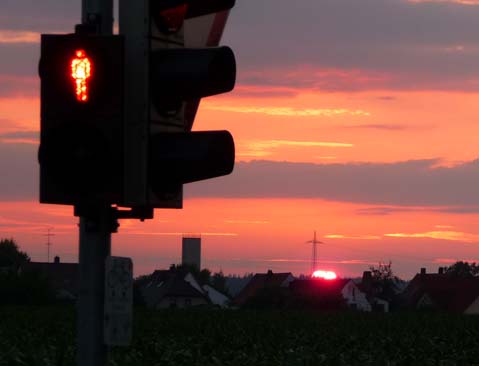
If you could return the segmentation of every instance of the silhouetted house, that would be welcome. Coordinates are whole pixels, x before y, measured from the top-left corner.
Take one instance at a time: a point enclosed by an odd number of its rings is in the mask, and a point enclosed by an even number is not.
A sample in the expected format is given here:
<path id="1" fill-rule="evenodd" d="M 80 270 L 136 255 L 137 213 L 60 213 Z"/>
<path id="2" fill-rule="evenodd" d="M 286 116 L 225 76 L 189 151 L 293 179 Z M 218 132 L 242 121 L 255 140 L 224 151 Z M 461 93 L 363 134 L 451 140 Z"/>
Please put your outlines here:
<path id="1" fill-rule="evenodd" d="M 150 278 L 141 289 L 141 292 L 147 307 L 154 308 L 184 308 L 211 304 L 205 291 L 191 273 L 185 273 L 171 269 L 169 270 L 158 270 L 154 271 Z"/>
<path id="2" fill-rule="evenodd" d="M 8 274 L 13 272 L 14 274 L 17 271 L 17 270 L 18 269 L 13 266 L 0 266 L 0 274 Z"/>
<path id="3" fill-rule="evenodd" d="M 209 285 L 203 285 L 202 287 L 211 303 L 212 304 L 217 306 L 223 308 L 229 307 L 231 300 L 230 298 L 221 292 L 217 290 L 213 287 Z"/>
<path id="4" fill-rule="evenodd" d="M 236 297 L 247 284 L 251 279 L 254 276 L 251 272 L 250 274 L 246 274 L 243 276 L 227 276 L 225 279 L 226 285 L 227 290 L 228 288 L 228 293 L 232 295 L 233 298 Z"/>
<path id="5" fill-rule="evenodd" d="M 350 279 L 338 279 L 330 280 L 316 278 L 312 279 L 294 280 L 290 285 L 291 295 L 300 300 L 302 299 L 314 307 L 315 303 L 320 308 L 330 309 L 331 310 L 340 308 L 344 305 L 360 311 L 371 311 L 371 306 L 367 299 L 366 294 Z"/>
<path id="6" fill-rule="evenodd" d="M 274 273 L 269 269 L 268 272 L 264 274 L 260 273 L 255 274 L 251 279 L 235 298 L 233 303 L 240 306 L 245 304 L 249 300 L 256 296 L 265 291 L 272 290 L 288 289 L 289 285 L 294 279 L 293 275 L 289 272 L 285 273 Z"/>
<path id="7" fill-rule="evenodd" d="M 374 285 L 371 271 L 364 271 L 362 278 L 360 283 L 356 283 L 357 286 L 366 296 L 367 301 L 370 303 L 372 311 L 381 312 L 389 312 L 389 301 L 378 296 L 378 288 Z"/>
<path id="8" fill-rule="evenodd" d="M 46 278 L 51 287 L 55 292 L 57 299 L 66 300 L 75 300 L 78 295 L 78 263 L 61 263 L 60 258 L 56 256 L 53 263 L 41 262 L 27 262 L 18 269 L 19 273 L 25 273 L 32 272 L 37 274 Z"/>
<path id="9" fill-rule="evenodd" d="M 439 269 L 438 273 L 426 273 L 426 269 L 422 268 L 420 273 L 415 276 L 410 282 L 401 295 L 402 303 L 405 308 L 411 309 L 430 310 L 471 314 L 479 314 L 479 278 L 462 278 L 443 273 L 442 268 Z"/>

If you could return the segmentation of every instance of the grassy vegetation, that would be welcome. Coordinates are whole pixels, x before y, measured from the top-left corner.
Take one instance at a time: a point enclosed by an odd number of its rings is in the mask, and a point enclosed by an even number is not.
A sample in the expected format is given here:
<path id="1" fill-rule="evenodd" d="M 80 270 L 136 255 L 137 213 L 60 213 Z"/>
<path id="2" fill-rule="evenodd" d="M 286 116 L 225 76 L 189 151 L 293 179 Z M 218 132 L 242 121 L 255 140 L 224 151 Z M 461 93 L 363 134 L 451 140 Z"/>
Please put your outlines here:
<path id="1" fill-rule="evenodd" d="M 134 341 L 131 347 L 111 349 L 109 365 L 190 365 L 417 365 L 479 365 L 479 317 L 473 316 L 430 314 L 369 314 L 351 313 L 319 314 L 295 312 L 243 311 L 167 311 L 153 312 L 142 310 L 135 313 Z M 75 313 L 73 308 L 0 308 L 0 365 L 74 365 L 75 339 Z"/>

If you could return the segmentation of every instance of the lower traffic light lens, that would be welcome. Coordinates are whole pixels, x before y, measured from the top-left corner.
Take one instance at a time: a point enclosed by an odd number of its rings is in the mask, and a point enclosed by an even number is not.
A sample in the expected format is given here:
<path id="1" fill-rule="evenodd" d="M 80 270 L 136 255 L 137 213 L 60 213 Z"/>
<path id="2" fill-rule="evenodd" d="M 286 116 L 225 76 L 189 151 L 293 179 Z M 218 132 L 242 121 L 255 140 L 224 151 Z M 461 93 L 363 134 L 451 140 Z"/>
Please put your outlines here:
<path id="1" fill-rule="evenodd" d="M 229 174 L 233 171 L 235 155 L 234 140 L 228 131 L 202 131 L 200 132 L 174 133 L 160 133 L 153 136 L 150 141 L 149 166 L 150 183 L 153 190 L 161 190 L 162 187 L 193 182 L 212 178 Z"/>

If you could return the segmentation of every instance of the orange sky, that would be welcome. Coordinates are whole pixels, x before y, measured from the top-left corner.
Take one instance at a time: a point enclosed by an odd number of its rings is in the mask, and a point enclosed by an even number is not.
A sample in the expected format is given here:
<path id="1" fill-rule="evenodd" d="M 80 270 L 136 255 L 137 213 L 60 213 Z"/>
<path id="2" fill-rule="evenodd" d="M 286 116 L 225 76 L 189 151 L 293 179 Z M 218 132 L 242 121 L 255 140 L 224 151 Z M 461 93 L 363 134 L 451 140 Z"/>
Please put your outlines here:
<path id="1" fill-rule="evenodd" d="M 389 215 L 367 215 L 357 213 L 362 208 L 372 209 L 376 206 L 310 199 L 196 199 L 185 200 L 183 210 L 157 210 L 154 220 L 146 222 L 122 221 L 119 233 L 113 236 L 113 254 L 134 257 L 136 274 L 144 273 L 179 262 L 182 233 L 201 233 L 203 238 L 203 263 L 211 269 L 232 273 L 263 271 L 268 269 L 308 273 L 311 248 L 305 242 L 311 239 L 314 229 L 325 244 L 319 248 L 320 267 L 350 276 L 357 275 L 379 261 L 392 260 L 399 273 L 405 277 L 412 276 L 422 265 L 432 270 L 448 261 L 459 259 L 479 260 L 476 247 L 479 243 L 478 214 L 461 215 L 436 212 L 426 207 L 415 207 L 405 212 L 395 212 Z M 441 157 L 446 165 L 474 159 L 478 126 L 473 123 L 478 111 L 474 104 L 475 93 L 411 92 L 316 93 L 304 91 L 291 98 L 253 98 L 231 95 L 204 100 L 195 124 L 195 130 L 227 128 L 235 137 L 238 161 L 260 159 L 317 163 L 362 161 L 373 162 L 389 162 L 436 157 Z M 53 227 L 52 255 L 58 254 L 66 261 L 75 261 L 77 257 L 77 220 L 69 207 L 42 205 L 35 202 L 3 202 L 0 206 L 0 236 L 15 238 L 34 260 L 46 260 L 46 227 Z M 0 132 L 38 130 L 38 100 L 21 98 L 7 99 L 0 99 L 2 118 L 12 121 L 0 127 Z M 393 128 L 373 127 L 387 125 Z"/>
<path id="2" fill-rule="evenodd" d="M 323 201 L 319 199 L 216 199 L 186 199 L 183 210 L 157 210 L 154 220 L 146 222 L 122 221 L 119 233 L 113 235 L 113 254 L 134 257 L 136 275 L 179 262 L 182 233 L 201 233 L 203 238 L 203 264 L 214 270 L 222 269 L 225 273 L 242 273 L 268 270 L 292 271 L 296 274 L 309 272 L 311 247 L 304 242 L 311 239 L 314 229 L 325 244 L 318 249 L 322 269 L 334 270 L 343 275 L 355 276 L 377 262 L 391 260 L 403 277 L 410 277 L 422 266 L 434 270 L 448 261 L 459 259 L 479 260 L 476 247 L 479 243 L 478 214 L 462 215 L 434 212 L 426 207 L 415 207 L 410 211 L 381 215 L 358 214 L 358 210 L 376 206 Z M 237 161 L 260 159 L 317 163 L 362 161 L 371 162 L 391 162 L 434 157 L 441 157 L 446 165 L 474 159 L 479 126 L 475 122 L 478 112 L 473 101 L 479 96 L 472 93 L 406 92 L 318 93 L 303 91 L 290 98 L 253 98 L 231 95 L 208 99 L 203 102 L 195 124 L 195 130 L 227 128 L 234 135 L 237 148 Z M 77 220 L 69 207 L 42 205 L 35 202 L 3 202 L 0 206 L 0 237 L 15 237 L 34 260 L 46 260 L 46 227 L 53 227 L 52 255 L 58 254 L 66 261 L 75 261 L 77 257 Z M 0 126 L 0 133 L 38 130 L 38 100 L 34 98 L 2 98 L 0 102 L 1 118 L 12 121 Z"/>
<path id="3" fill-rule="evenodd" d="M 354 93 L 317 93 L 303 89 L 293 97 L 259 98 L 235 96 L 235 92 L 228 95 L 204 100 L 195 124 L 194 129 L 215 129 L 228 128 L 234 135 L 237 148 L 237 160 L 261 159 L 306 162 L 348 162 L 355 161 L 386 162 L 441 157 L 445 164 L 471 160 L 476 158 L 479 109 L 477 107 L 478 94 L 472 93 L 423 91 L 413 92 L 381 91 Z"/>
<path id="4" fill-rule="evenodd" d="M 223 269 L 226 273 L 241 273 L 270 268 L 283 271 L 291 270 L 297 274 L 308 272 L 311 247 L 306 241 L 312 239 L 314 228 L 324 244 L 319 247 L 319 257 L 322 268 L 336 271 L 343 275 L 356 275 L 369 266 L 378 262 L 392 260 L 403 276 L 412 276 L 420 265 L 435 271 L 436 266 L 458 259 L 479 260 L 477 253 L 479 234 L 477 227 L 477 215 L 469 215 L 467 220 L 457 215 L 432 212 L 426 208 L 416 207 L 415 211 L 374 216 L 357 214 L 364 205 L 358 205 L 318 200 L 262 199 L 192 199 L 185 202 L 184 210 L 156 210 L 155 219 L 143 223 L 133 220 L 122 220 L 119 233 L 113 235 L 113 254 L 134 257 L 136 274 L 144 273 L 179 261 L 181 237 L 183 233 L 202 233 L 203 264 L 213 270 Z M 65 261 L 74 261 L 77 257 L 77 219 L 72 217 L 72 211 L 69 207 L 12 202 L 0 206 L 1 237 L 14 236 L 34 260 L 46 261 L 46 228 L 53 227 L 52 254 L 61 256 Z"/>
<path id="5" fill-rule="evenodd" d="M 226 129 L 233 134 L 236 146 L 236 162 L 241 163 L 261 160 L 283 163 L 311 163 L 319 166 L 337 164 L 346 169 L 362 165 L 397 164 L 414 160 L 434 159 L 434 167 L 457 167 L 451 174 L 469 171 L 461 165 L 476 161 L 479 131 L 479 82 L 476 64 L 479 46 L 466 26 L 458 30 L 457 24 L 470 13 L 477 12 L 477 1 L 397 1 L 400 12 L 391 27 L 403 27 L 405 32 L 378 33 L 373 24 L 364 24 L 364 39 L 354 38 L 363 29 L 355 28 L 354 20 L 363 21 L 364 13 L 350 19 L 352 25 L 332 21 L 330 39 L 318 27 L 329 22 L 311 23 L 292 13 L 291 42 L 289 33 L 280 37 L 267 27 L 280 27 L 273 16 L 265 26 L 259 20 L 261 13 L 252 13 L 245 1 L 235 7 L 224 38 L 238 55 L 238 83 L 233 93 L 202 100 L 193 130 Z M 311 247 L 304 242 L 312 239 L 314 230 L 325 244 L 318 247 L 321 269 L 337 271 L 341 276 L 358 276 L 371 265 L 391 260 L 397 275 L 409 280 L 422 266 L 432 270 L 457 260 L 479 261 L 479 206 L 473 192 L 470 205 L 460 199 L 454 204 L 454 195 L 461 196 L 463 189 L 445 180 L 436 183 L 448 188 L 445 201 L 428 199 L 427 205 L 399 199 L 381 204 L 366 197 L 339 196 L 336 200 L 318 193 L 307 199 L 287 190 L 269 198 L 250 195 L 197 195 L 193 188 L 187 187 L 183 210 L 155 210 L 155 219 L 145 222 L 122 220 L 119 233 L 113 235 L 113 254 L 133 257 L 136 276 L 180 262 L 181 234 L 196 233 L 203 235 L 202 258 L 204 265 L 214 271 L 221 269 L 226 273 L 264 272 L 269 269 L 300 274 L 309 272 Z M 14 237 L 36 262 L 46 260 L 46 231 L 52 227 L 52 255 L 60 255 L 64 261 L 76 261 L 78 254 L 78 220 L 70 207 L 39 204 L 34 189 L 38 184 L 38 168 L 22 174 L 18 186 L 26 185 L 24 196 L 3 194 L 0 203 L 0 237 Z M 0 149 L 14 152 L 0 160 L 0 167 L 23 164 L 15 153 L 25 144 L 37 147 L 39 128 L 39 83 L 34 66 L 29 74 L 21 74 L 14 62 L 0 73 L 0 82 L 13 88 L 0 89 Z M 0 46 L 20 52 L 29 47 L 38 52 L 39 28 L 10 29 L 0 23 Z M 435 40 L 435 26 L 450 16 L 449 33 Z M 414 35 L 408 14 L 416 11 L 427 17 L 417 25 L 418 33 Z M 311 1 L 312 6 L 325 6 L 334 16 L 334 4 Z M 435 190 L 435 182 L 424 188 L 416 185 L 425 192 Z M 400 183 L 404 171 L 392 170 Z M 279 170 L 277 180 L 281 180 L 288 170 Z M 261 30 L 255 40 L 250 35 L 256 28 Z M 281 9 L 269 9 L 281 18 Z M 310 46 L 298 48 L 298 39 Z M 474 185 L 476 175 L 466 175 Z M 9 188 L 0 183 L 0 194 Z M 385 56 L 377 61 L 374 51 Z M 262 60 L 269 50 L 272 59 Z M 253 191 L 256 177 L 250 177 Z M 392 10 L 382 5 L 384 14 Z M 279 49 L 284 59 L 275 57 Z M 52 24 L 52 31 L 63 30 Z M 235 185 L 234 174 L 228 184 Z M 298 182 L 309 177 L 297 176 Z M 307 37 L 317 37 L 317 44 Z"/>

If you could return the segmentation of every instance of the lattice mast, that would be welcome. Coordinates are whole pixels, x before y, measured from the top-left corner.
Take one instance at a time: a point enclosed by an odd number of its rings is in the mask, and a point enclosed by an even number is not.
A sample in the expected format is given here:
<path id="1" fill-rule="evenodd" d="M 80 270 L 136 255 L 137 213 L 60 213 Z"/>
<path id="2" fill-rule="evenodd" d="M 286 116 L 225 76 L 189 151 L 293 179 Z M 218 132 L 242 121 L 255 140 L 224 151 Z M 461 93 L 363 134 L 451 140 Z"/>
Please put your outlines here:
<path id="1" fill-rule="evenodd" d="M 316 231 L 314 231 L 314 235 L 313 239 L 306 242 L 307 243 L 309 244 L 310 243 L 312 244 L 312 248 L 311 267 L 311 276 L 317 269 L 317 253 L 318 255 L 317 249 L 317 245 L 320 244 L 325 244 L 317 239 L 316 236 Z"/>
<path id="2" fill-rule="evenodd" d="M 47 234 L 42 234 L 47 237 L 47 244 L 46 242 L 47 250 L 47 263 L 51 262 L 50 261 L 50 248 L 52 244 L 50 238 L 56 234 L 54 234 L 50 232 L 54 229 L 52 228 L 47 228 Z"/>

